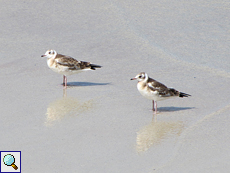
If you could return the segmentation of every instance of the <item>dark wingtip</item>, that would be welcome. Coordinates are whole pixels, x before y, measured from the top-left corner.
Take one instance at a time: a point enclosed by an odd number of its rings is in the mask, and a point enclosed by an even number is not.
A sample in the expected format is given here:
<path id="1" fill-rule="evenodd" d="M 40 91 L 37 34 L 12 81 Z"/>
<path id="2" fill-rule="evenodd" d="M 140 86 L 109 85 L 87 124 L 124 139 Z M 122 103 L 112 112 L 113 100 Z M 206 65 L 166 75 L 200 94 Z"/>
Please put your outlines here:
<path id="1" fill-rule="evenodd" d="M 187 97 L 191 96 L 191 95 L 181 92 L 179 93 L 179 97 Z"/>

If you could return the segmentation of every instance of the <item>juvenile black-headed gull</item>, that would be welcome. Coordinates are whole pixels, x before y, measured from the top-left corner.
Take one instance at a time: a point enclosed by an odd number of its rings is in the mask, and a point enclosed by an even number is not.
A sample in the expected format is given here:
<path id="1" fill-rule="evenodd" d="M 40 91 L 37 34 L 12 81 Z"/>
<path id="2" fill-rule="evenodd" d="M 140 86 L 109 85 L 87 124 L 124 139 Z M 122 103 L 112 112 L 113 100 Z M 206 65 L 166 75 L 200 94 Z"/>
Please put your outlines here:
<path id="1" fill-rule="evenodd" d="M 191 96 L 191 95 L 181 92 L 178 91 L 172 88 L 169 88 L 163 84 L 149 77 L 145 72 L 140 72 L 135 78 L 131 78 L 131 80 L 137 80 L 138 82 L 137 87 L 139 91 L 144 97 L 153 101 L 153 112 L 154 110 L 156 115 L 157 111 L 157 101 L 159 101 L 170 98 L 175 97 L 186 97 Z M 154 108 L 155 105 L 155 110 Z"/>
<path id="2" fill-rule="evenodd" d="M 79 61 L 69 56 L 59 54 L 54 50 L 47 50 L 45 54 L 40 56 L 42 57 L 46 57 L 47 59 L 47 64 L 49 68 L 53 70 L 53 71 L 63 75 L 63 84 L 65 87 L 66 89 L 67 83 L 67 78 L 66 76 L 79 73 L 84 71 L 91 70 L 96 70 L 96 68 L 101 68 L 101 66 L 99 65 L 92 64 L 89 62 Z"/>

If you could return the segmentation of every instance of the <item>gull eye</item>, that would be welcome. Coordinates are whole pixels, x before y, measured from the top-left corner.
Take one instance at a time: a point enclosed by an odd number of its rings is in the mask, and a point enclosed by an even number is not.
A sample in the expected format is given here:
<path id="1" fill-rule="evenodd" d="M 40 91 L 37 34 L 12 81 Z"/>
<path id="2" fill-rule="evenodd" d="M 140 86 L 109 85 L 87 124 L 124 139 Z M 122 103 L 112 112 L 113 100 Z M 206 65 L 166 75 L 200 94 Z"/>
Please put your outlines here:
<path id="1" fill-rule="evenodd" d="M 139 77 L 140 78 L 142 78 L 141 74 Z"/>
<path id="2" fill-rule="evenodd" d="M 48 53 L 51 54 L 51 51 Z"/>

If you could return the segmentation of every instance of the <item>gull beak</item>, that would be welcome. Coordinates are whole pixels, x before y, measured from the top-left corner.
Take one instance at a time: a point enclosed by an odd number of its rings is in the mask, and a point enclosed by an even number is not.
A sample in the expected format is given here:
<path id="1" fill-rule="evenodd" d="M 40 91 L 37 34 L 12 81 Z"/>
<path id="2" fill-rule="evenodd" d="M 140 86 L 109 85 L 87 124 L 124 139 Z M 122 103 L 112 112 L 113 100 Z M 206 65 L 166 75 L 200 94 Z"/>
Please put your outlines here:
<path id="1" fill-rule="evenodd" d="M 132 78 L 129 80 L 136 80 L 136 78 Z"/>
<path id="2" fill-rule="evenodd" d="M 41 55 L 41 57 L 45 57 L 47 55 Z"/>

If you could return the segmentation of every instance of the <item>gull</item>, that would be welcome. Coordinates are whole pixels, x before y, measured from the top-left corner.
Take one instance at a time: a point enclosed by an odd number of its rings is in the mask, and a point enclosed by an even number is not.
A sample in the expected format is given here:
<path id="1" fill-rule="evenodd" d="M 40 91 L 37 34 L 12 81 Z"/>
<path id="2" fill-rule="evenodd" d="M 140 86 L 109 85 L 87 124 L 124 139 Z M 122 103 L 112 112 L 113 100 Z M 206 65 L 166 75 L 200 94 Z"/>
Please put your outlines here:
<path id="1" fill-rule="evenodd" d="M 148 99 L 152 100 L 153 102 L 153 110 L 156 115 L 157 112 L 157 101 L 159 101 L 174 97 L 186 97 L 191 96 L 191 95 L 181 92 L 178 91 L 173 88 L 169 88 L 163 84 L 149 77 L 146 72 L 141 72 L 133 78 L 130 79 L 132 80 L 136 80 L 138 81 L 137 88 L 141 95 Z M 154 107 L 155 105 L 155 109 Z"/>
<path id="2" fill-rule="evenodd" d="M 92 64 L 89 62 L 79 61 L 69 56 L 59 54 L 54 50 L 47 50 L 45 54 L 40 56 L 42 57 L 46 57 L 47 59 L 47 66 L 55 72 L 63 75 L 63 84 L 65 87 L 66 89 L 67 85 L 67 76 L 70 75 L 79 73 L 84 71 L 91 70 L 96 70 L 96 68 L 101 68 L 101 66 L 99 65 Z"/>

